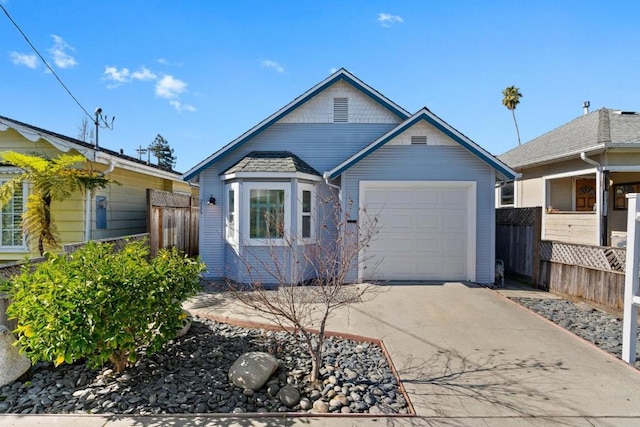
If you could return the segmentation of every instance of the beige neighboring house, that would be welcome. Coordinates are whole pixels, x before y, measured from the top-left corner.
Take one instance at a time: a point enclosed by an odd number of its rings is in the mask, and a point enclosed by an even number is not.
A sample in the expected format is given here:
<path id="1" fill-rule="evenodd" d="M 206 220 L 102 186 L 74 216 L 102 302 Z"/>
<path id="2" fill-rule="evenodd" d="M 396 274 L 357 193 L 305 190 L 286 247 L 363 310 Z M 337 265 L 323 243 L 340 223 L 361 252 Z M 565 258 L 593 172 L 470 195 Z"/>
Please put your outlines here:
<path id="1" fill-rule="evenodd" d="M 498 157 L 503 162 L 522 175 L 514 181 L 504 182 L 497 188 L 496 207 L 543 207 L 542 230 L 542 239 L 601 246 L 626 246 L 627 201 L 625 194 L 640 192 L 640 113 L 603 108 L 590 113 L 585 105 L 585 114 Z"/>
<path id="2" fill-rule="evenodd" d="M 197 189 L 185 182 L 179 172 L 166 170 L 133 157 L 8 118 L 0 115 L 0 152 L 13 151 L 29 154 L 38 154 L 52 158 L 62 154 L 80 154 L 86 158 L 88 168 L 104 173 L 109 179 L 116 182 L 92 193 L 75 192 L 66 200 L 52 202 L 52 214 L 62 245 L 92 240 L 104 239 L 148 232 L 148 218 L 147 189 L 159 190 L 195 196 Z M 1 211 L 0 232 L 0 262 L 22 260 L 27 256 L 38 256 L 34 241 L 29 244 L 21 229 L 22 214 L 26 209 L 26 201 L 31 189 L 28 182 Z M 0 164 L 0 185 L 22 170 L 9 165 Z"/>

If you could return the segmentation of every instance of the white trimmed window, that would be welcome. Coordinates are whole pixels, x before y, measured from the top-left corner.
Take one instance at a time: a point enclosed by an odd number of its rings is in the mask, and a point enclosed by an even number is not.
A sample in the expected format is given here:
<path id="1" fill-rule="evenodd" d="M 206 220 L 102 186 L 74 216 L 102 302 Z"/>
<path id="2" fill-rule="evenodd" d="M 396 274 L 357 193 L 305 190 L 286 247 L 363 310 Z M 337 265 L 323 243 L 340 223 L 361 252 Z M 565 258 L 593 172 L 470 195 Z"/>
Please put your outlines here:
<path id="1" fill-rule="evenodd" d="M 262 182 L 258 183 L 247 182 L 243 183 L 243 192 L 245 212 L 239 214 L 240 218 L 242 235 L 248 238 L 248 244 L 259 244 L 273 243 L 273 239 L 281 239 L 290 232 L 291 220 L 290 183 L 272 183 Z"/>
<path id="2" fill-rule="evenodd" d="M 27 184 L 25 183 L 16 190 L 12 199 L 3 207 L 1 212 L 0 233 L 0 249 L 5 250 L 9 249 L 14 250 L 26 250 L 26 243 L 24 234 L 21 226 L 22 216 L 26 209 Z M 4 179 L 0 181 L 0 185 L 5 184 L 8 180 Z"/>
<path id="3" fill-rule="evenodd" d="M 299 184 L 298 197 L 299 237 L 302 239 L 313 239 L 315 236 L 315 223 L 314 219 L 315 193 L 314 186 L 307 184 Z"/>
<path id="4" fill-rule="evenodd" d="M 500 187 L 500 206 L 514 206 L 514 180 L 506 183 Z"/>
<path id="5" fill-rule="evenodd" d="M 232 244 L 238 244 L 238 236 L 239 226 L 237 216 L 239 201 L 238 195 L 239 191 L 239 185 L 236 183 L 226 185 L 226 197 L 225 201 L 226 211 L 226 237 L 228 242 Z"/>

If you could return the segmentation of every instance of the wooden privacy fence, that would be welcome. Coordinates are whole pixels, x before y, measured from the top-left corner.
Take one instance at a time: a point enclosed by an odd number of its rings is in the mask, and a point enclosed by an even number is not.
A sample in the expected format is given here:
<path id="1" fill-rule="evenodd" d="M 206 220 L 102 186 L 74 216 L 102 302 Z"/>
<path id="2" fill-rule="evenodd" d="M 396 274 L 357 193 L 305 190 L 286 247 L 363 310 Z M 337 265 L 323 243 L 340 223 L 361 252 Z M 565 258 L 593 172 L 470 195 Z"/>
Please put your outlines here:
<path id="1" fill-rule="evenodd" d="M 160 248 L 174 247 L 184 252 L 190 256 L 198 256 L 198 248 L 199 206 L 198 198 L 183 194 L 179 194 L 163 191 L 147 189 L 148 209 L 148 218 L 151 253 L 153 257 Z"/>
<path id="2" fill-rule="evenodd" d="M 621 248 L 594 246 L 564 243 L 552 241 L 541 241 L 540 248 L 539 283 L 543 287 L 556 294 L 587 300 L 608 308 L 619 310 L 623 309 L 625 275 L 626 249 Z"/>
<path id="3" fill-rule="evenodd" d="M 533 207 L 531 208 L 502 208 L 496 209 L 496 259 L 503 260 L 506 274 L 527 279 L 537 286 L 538 282 L 538 276 L 539 244 L 541 236 L 541 229 L 542 207 Z"/>

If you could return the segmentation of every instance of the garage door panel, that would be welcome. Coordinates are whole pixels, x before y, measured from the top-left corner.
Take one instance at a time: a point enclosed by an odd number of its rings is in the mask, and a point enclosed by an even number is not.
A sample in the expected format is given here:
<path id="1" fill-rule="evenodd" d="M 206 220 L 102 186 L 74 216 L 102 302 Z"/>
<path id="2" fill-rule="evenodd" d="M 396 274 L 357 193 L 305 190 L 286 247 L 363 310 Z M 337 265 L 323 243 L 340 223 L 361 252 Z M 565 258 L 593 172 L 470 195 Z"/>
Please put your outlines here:
<path id="1" fill-rule="evenodd" d="M 433 214 L 422 211 L 423 212 L 414 212 L 413 214 L 416 221 L 416 226 L 420 229 L 439 229 L 441 226 L 441 216 Z"/>
<path id="2" fill-rule="evenodd" d="M 444 229 L 461 230 L 466 230 L 467 215 L 458 211 L 452 212 L 447 210 L 443 216 L 442 215 L 443 222 L 442 224 Z"/>
<path id="3" fill-rule="evenodd" d="M 375 239 L 365 251 L 365 256 L 370 258 L 363 273 L 363 278 L 373 278 L 383 280 L 466 280 L 468 265 L 469 199 L 471 190 L 469 184 L 463 187 L 447 186 L 438 183 L 423 182 L 404 184 L 406 188 L 401 187 L 402 183 L 397 186 L 382 185 L 378 188 L 373 185 L 366 185 L 361 191 L 362 201 L 370 213 L 372 202 L 379 208 L 377 212 L 381 229 Z"/>

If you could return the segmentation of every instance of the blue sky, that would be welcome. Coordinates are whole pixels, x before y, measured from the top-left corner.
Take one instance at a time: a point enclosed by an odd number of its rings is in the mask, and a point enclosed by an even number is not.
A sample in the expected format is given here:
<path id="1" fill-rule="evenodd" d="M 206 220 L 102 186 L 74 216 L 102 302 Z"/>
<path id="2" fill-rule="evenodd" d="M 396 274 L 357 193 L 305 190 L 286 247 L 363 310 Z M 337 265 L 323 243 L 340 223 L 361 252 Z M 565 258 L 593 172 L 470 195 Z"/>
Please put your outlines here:
<path id="1" fill-rule="evenodd" d="M 158 1 L 0 0 L 4 7 L 90 115 L 99 106 L 108 117 L 116 116 L 113 130 L 100 130 L 100 145 L 136 156 L 135 148 L 148 146 L 159 133 L 175 148 L 176 170 L 185 171 L 277 110 L 342 66 L 377 90 L 412 113 L 425 106 L 493 154 L 500 154 L 518 145 L 510 111 L 501 104 L 503 88 L 514 84 L 524 94 L 516 111 L 523 143 L 581 115 L 583 101 L 590 100 L 592 110 L 604 107 L 632 111 L 640 110 L 639 2 L 635 1 L 492 1 Z M 0 12 L 0 115 L 76 138 L 85 113 L 58 83 L 4 13 Z"/>

